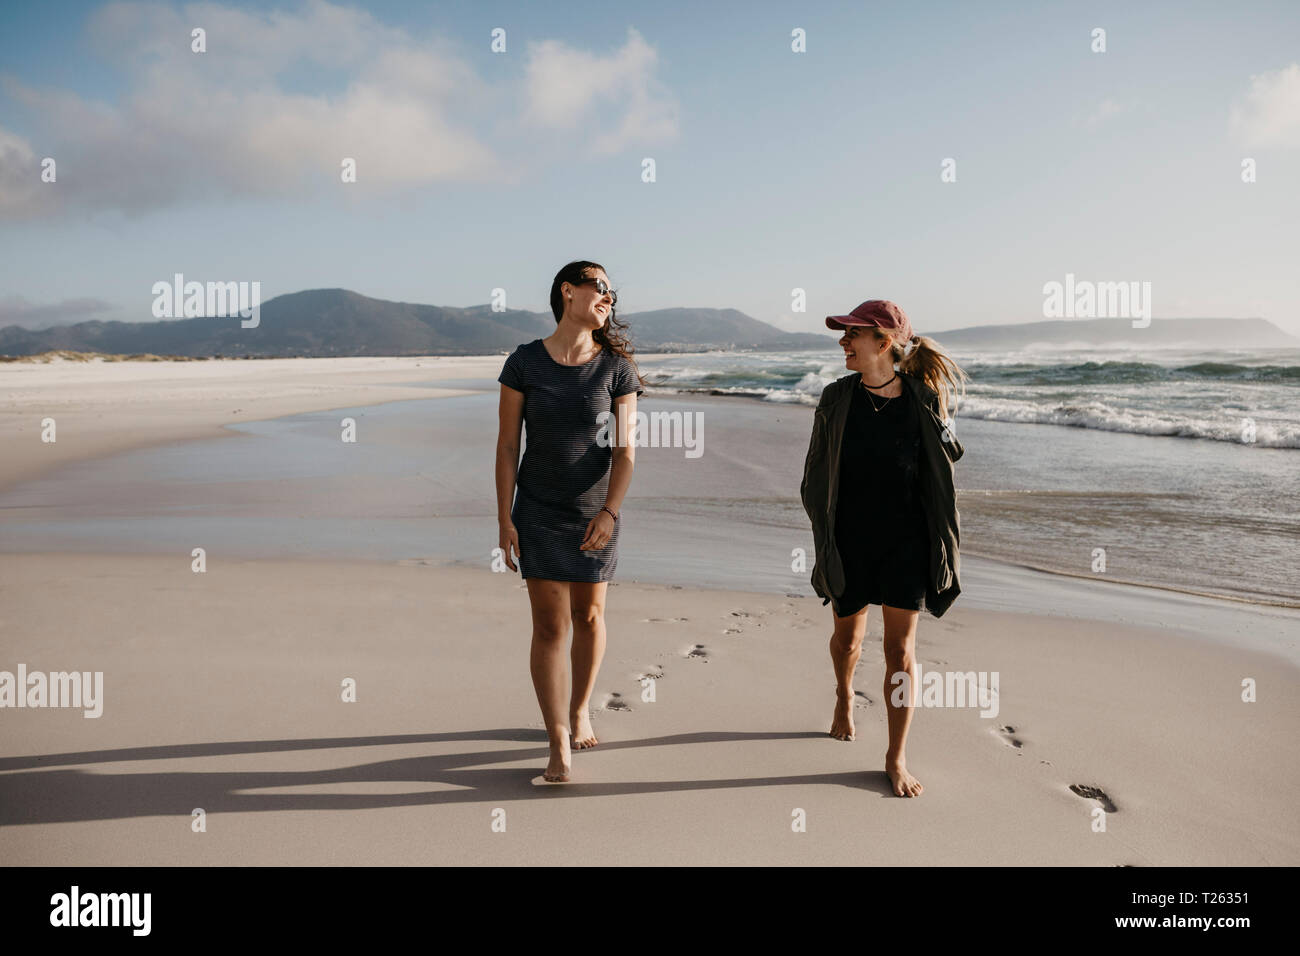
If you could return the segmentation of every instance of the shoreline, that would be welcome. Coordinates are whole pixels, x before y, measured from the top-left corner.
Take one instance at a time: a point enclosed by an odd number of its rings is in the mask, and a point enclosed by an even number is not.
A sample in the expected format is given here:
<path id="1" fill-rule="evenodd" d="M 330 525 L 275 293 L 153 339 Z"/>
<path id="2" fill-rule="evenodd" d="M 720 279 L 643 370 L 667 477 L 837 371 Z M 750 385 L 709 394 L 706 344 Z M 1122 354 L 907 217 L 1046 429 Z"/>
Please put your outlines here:
<path id="1" fill-rule="evenodd" d="M 0 493 L 52 473 L 65 466 L 137 450 L 246 434 L 226 426 L 270 421 L 315 412 L 484 393 L 481 380 L 494 379 L 503 355 L 259 359 L 225 359 L 201 361 L 59 361 L 0 365 L 0 434 L 39 433 L 39 417 L 48 414 L 58 422 L 59 442 L 38 445 L 38 453 L 6 455 L 0 462 Z M 1009 568 L 1021 568 L 1063 579 L 1083 580 L 1141 589 L 1141 593 L 1163 592 L 1245 608 L 1297 610 L 1300 604 L 1278 596 L 1246 597 L 1163 583 L 1094 575 L 965 548 L 962 553 Z M 748 405 L 805 407 L 797 403 L 765 403 L 752 396 L 723 394 L 706 396 Z M 133 385 L 151 390 L 146 400 L 122 403 L 120 389 Z M 637 358 L 648 363 L 705 353 L 648 353 Z M 262 373 L 268 369 L 278 373 L 272 382 Z"/>
<path id="2" fill-rule="evenodd" d="M 46 362 L 0 362 L 0 434 L 17 443 L 29 429 L 42 449 L 41 459 L 14 453 L 0 458 L 0 492 L 43 476 L 64 465 L 172 443 L 233 435 L 224 426 L 271 420 L 306 413 L 476 393 L 482 389 L 418 384 L 431 378 L 450 380 L 496 377 L 505 355 L 479 356 L 340 357 L 332 358 L 85 361 L 62 359 Z M 118 396 L 107 391 L 129 385 L 172 388 L 172 392 L 142 403 L 138 414 L 126 417 Z M 54 417 L 58 441 L 40 443 L 41 419 Z M 285 374 L 271 382 L 253 374 L 280 365 Z M 649 353 L 639 358 L 658 361 L 678 353 Z M 83 443 L 71 448 L 64 438 L 69 432 Z M 216 381 L 225 369 L 237 373 L 225 381 Z M 188 420 L 178 425 L 178 414 Z"/>
<path id="3" fill-rule="evenodd" d="M 372 360 L 334 359 L 304 360 L 288 370 L 292 376 L 272 382 L 246 374 L 249 369 L 265 371 L 275 363 L 299 363 L 292 359 L 269 360 L 147 361 L 16 363 L 0 365 L 0 432 L 16 443 L 29 436 L 41 451 L 7 455 L 0 462 L 0 492 L 39 478 L 64 465 L 172 443 L 236 435 L 223 426 L 261 421 L 314 411 L 464 393 L 451 389 L 401 385 L 429 377 L 428 359 L 415 358 L 388 369 L 357 367 Z M 163 390 L 163 394 L 135 409 L 117 404 L 117 390 L 129 386 Z M 56 420 L 56 442 L 40 442 L 41 421 L 47 416 Z M 218 383 L 213 371 L 245 372 Z M 319 363 L 350 363 L 332 370 Z M 347 380 L 331 382 L 329 378 L 343 376 Z"/>
<path id="4" fill-rule="evenodd" d="M 1022 568 L 1049 575 L 1073 578 L 1109 585 L 1116 585 L 1134 588 L 1165 591 L 1175 594 L 1241 604 L 1250 607 L 1273 608 L 1288 610 L 1300 610 L 1300 603 L 1281 600 L 1274 601 L 1223 594 L 1168 585 L 1130 580 L 1066 570 L 1019 561 L 962 547 L 961 552 L 963 558 L 968 555 L 1010 567 Z"/>

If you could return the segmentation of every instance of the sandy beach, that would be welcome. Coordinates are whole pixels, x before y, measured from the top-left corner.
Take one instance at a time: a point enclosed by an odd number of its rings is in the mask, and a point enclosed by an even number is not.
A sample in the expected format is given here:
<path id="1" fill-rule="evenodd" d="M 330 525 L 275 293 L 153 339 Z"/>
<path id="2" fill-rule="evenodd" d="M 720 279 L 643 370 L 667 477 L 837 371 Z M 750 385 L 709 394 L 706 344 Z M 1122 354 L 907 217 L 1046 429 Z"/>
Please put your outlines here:
<path id="1" fill-rule="evenodd" d="M 6 454 L 0 462 L 0 489 L 38 476 L 67 463 L 168 442 L 226 435 L 225 425 L 268 419 L 307 411 L 458 394 L 458 389 L 421 386 L 432 375 L 449 380 L 489 374 L 490 358 L 426 357 L 180 361 L 92 361 L 13 362 L 0 365 L 0 428 L 6 442 Z M 55 418 L 58 441 L 41 443 L 41 419 Z"/>
<path id="2" fill-rule="evenodd" d="M 519 577 L 448 555 L 368 560 L 328 553 L 292 558 L 209 549 L 206 572 L 194 573 L 189 553 L 124 553 L 63 543 L 55 551 L 28 545 L 0 554 L 0 670 L 102 672 L 102 715 L 86 718 L 80 708 L 5 708 L 0 768 L 0 857 L 12 864 L 162 865 L 381 864 L 1285 865 L 1300 864 L 1300 825 L 1291 795 L 1300 778 L 1292 744 L 1300 708 L 1293 613 L 1209 600 L 1171 611 L 1167 593 L 1091 582 L 972 562 L 962 598 L 940 621 L 923 614 L 917 640 L 923 670 L 998 674 L 996 714 L 973 707 L 919 707 L 908 740 L 909 766 L 927 787 L 920 800 L 893 798 L 883 772 L 885 728 L 879 610 L 874 609 L 857 677 L 856 742 L 828 738 L 834 688 L 827 647 L 831 616 L 819 599 L 793 593 L 650 584 L 621 573 L 608 592 L 609 647 L 593 702 L 599 747 L 576 754 L 574 784 L 541 784 L 547 749 L 527 668 L 528 598 Z M 83 488 L 127 453 L 219 438 L 232 446 L 248 435 L 226 428 L 311 412 L 427 399 L 458 400 L 491 431 L 491 393 L 502 357 L 481 357 L 0 365 L 0 513 L 17 522 L 42 484 L 76 469 Z M 806 433 L 811 409 L 748 407 L 733 419 L 757 430 L 778 414 L 782 442 Z M 41 420 L 56 418 L 58 442 L 40 442 Z M 651 458 L 641 491 L 660 493 Z M 206 833 L 191 830 L 195 809 L 205 811 Z M 484 475 L 486 461 L 447 464 Z M 1254 681 L 1258 700 L 1243 702 L 1243 681 Z M 494 521 L 468 509 L 473 530 Z M 625 507 L 636 513 L 639 472 Z M 791 494 L 778 474 L 770 494 Z M 722 524 L 700 534 L 738 535 Z"/>

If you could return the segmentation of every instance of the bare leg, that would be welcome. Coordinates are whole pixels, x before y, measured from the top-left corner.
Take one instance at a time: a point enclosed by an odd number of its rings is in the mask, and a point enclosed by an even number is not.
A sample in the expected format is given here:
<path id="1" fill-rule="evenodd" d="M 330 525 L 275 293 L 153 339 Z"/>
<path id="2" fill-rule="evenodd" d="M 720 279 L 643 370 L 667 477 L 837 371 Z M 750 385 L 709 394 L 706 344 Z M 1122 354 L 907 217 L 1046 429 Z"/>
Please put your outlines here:
<path id="1" fill-rule="evenodd" d="M 570 625 L 568 583 L 531 578 L 526 580 L 532 608 L 533 627 L 530 660 L 532 678 L 546 728 L 550 749 L 550 758 L 543 776 L 548 782 L 568 782 L 570 770 L 570 752 L 568 711 L 566 706 L 568 677 L 565 647 Z"/>
<path id="2" fill-rule="evenodd" d="M 854 696 L 852 681 L 861 653 L 861 648 L 867 629 L 867 605 L 857 613 L 847 617 L 834 616 L 834 629 L 830 642 L 830 651 L 837 684 L 836 692 L 837 700 L 830 735 L 839 740 L 850 741 L 854 739 L 855 729 L 853 718 Z"/>
<path id="3" fill-rule="evenodd" d="M 924 791 L 920 782 L 907 770 L 905 756 L 905 742 L 912 715 L 912 707 L 919 692 L 915 662 L 915 635 L 920 612 L 883 606 L 884 627 L 883 649 L 886 667 L 884 689 L 888 718 L 889 741 L 885 769 L 897 796 L 918 796 Z M 900 687 L 911 687 L 912 699 L 903 694 L 903 705 L 895 707 L 891 694 Z M 900 685 L 890 680 L 894 675 L 903 672 L 908 674 L 908 683 Z"/>
<path id="4" fill-rule="evenodd" d="M 573 678 L 569 713 L 574 749 L 588 749 L 598 743 L 590 722 L 590 702 L 606 646 L 606 631 L 604 617 L 607 583 L 574 583 L 570 584 L 570 601 L 573 636 L 571 654 Z"/>

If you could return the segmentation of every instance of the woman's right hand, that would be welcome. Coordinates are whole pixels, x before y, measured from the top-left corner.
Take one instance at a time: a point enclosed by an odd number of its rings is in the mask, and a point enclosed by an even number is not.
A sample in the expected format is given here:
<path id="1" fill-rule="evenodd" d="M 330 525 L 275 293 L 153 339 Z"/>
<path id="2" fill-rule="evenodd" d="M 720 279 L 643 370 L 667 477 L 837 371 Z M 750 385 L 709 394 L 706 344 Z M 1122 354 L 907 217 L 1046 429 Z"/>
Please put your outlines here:
<path id="1" fill-rule="evenodd" d="M 501 524 L 499 528 L 499 547 L 504 554 L 507 565 L 511 571 L 519 571 L 511 557 L 512 551 L 516 555 L 521 554 L 519 547 L 517 529 L 511 524 Z"/>

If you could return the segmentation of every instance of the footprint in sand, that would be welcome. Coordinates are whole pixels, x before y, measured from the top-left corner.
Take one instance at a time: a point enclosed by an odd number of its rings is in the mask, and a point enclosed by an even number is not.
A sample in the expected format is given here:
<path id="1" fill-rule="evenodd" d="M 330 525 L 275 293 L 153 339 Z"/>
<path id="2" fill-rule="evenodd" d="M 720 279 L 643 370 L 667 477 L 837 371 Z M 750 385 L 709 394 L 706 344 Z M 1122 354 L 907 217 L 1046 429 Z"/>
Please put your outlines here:
<path id="1" fill-rule="evenodd" d="M 709 653 L 706 647 L 701 644 L 697 644 L 685 651 L 683 656 L 689 659 L 693 659 L 700 660 L 706 663 L 709 662 Z"/>
<path id="2" fill-rule="evenodd" d="M 787 625 L 796 629 L 800 629 L 814 624 L 814 621 L 806 617 L 796 605 L 786 602 L 778 612 L 785 617 Z"/>
<path id="3" fill-rule="evenodd" d="M 630 706 L 622 697 L 622 695 L 616 692 L 608 694 L 601 708 L 603 711 L 620 711 L 627 712 L 633 710 Z"/>
<path id="4" fill-rule="evenodd" d="M 723 629 L 723 634 L 741 634 L 744 627 L 763 628 L 764 624 L 760 619 L 766 617 L 770 612 L 763 610 L 755 612 L 738 609 L 730 612 L 730 616 L 734 619 L 729 627 Z"/>
<path id="5" fill-rule="evenodd" d="M 873 700 L 867 695 L 860 691 L 856 690 L 854 691 L 855 699 L 855 708 L 865 708 L 874 704 Z"/>
<path id="6" fill-rule="evenodd" d="M 1014 749 L 1019 750 L 1023 747 L 1023 741 L 1015 736 L 1015 728 L 1009 725 L 1004 725 L 991 732 L 1000 737 L 1006 745 Z"/>
<path id="7" fill-rule="evenodd" d="M 1075 794 L 1086 799 L 1096 799 L 1106 813 L 1116 813 L 1118 808 L 1107 794 L 1101 788 L 1085 785 L 1072 784 L 1068 788 Z"/>
<path id="8" fill-rule="evenodd" d="M 643 619 L 643 622 L 650 623 L 684 623 L 688 622 L 688 618 L 653 618 Z"/>
<path id="9" fill-rule="evenodd" d="M 645 671 L 636 675 L 634 679 L 639 683 L 644 679 L 658 680 L 662 679 L 665 674 L 662 665 L 653 665 Z"/>

